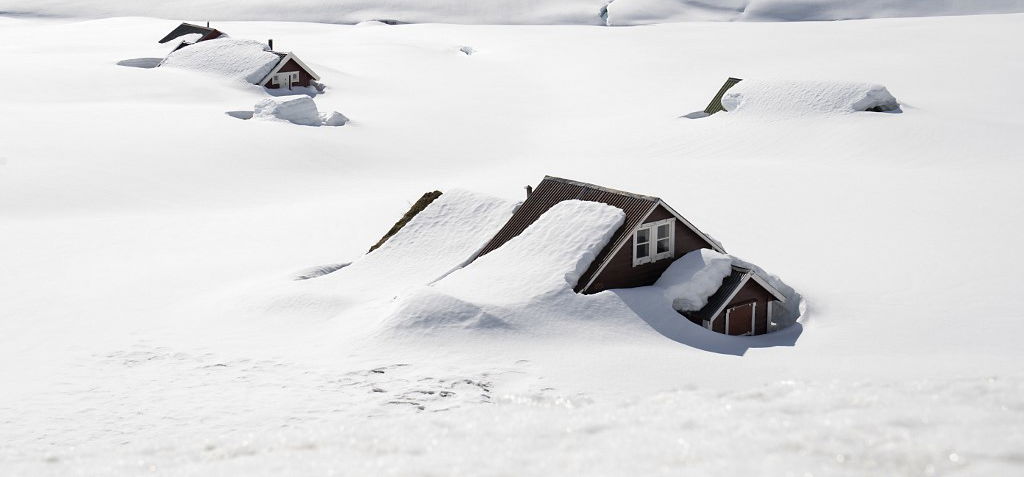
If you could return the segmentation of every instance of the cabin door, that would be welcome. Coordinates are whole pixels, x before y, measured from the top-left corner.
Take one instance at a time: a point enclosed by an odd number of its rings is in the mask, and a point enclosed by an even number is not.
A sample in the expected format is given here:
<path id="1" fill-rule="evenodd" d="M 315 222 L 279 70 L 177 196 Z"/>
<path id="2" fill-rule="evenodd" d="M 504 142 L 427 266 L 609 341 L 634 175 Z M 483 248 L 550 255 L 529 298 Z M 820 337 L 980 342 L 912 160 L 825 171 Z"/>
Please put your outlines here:
<path id="1" fill-rule="evenodd" d="M 752 302 L 734 306 L 726 310 L 726 324 L 727 334 L 732 335 L 752 335 L 754 330 L 754 319 L 756 312 L 756 302 Z"/>

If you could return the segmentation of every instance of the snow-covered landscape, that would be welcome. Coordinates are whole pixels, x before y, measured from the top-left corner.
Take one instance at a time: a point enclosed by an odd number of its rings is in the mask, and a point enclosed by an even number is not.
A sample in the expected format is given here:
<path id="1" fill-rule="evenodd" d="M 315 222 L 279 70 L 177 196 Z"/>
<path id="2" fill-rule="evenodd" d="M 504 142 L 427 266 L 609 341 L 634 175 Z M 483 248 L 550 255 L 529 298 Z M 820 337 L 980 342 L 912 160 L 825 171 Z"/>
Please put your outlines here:
<path id="1" fill-rule="evenodd" d="M 282 2 L 0 0 L 0 57 L 11 80 L 0 97 L 0 475 L 779 475 L 1017 475 L 1024 471 L 1024 296 L 1018 289 L 1024 231 L 1023 99 L 1013 92 L 1024 76 L 1024 4 L 1018 1 L 810 0 L 669 0 Z M 683 255 L 653 285 L 574 294 L 573 287 L 623 222 L 621 209 L 576 199 L 557 203 L 518 236 L 488 254 L 476 257 L 546 174 L 662 198 L 729 252 L 702 250 Z M 698 326 L 679 313 L 703 307 L 733 265 L 754 268 L 782 293 L 796 322 L 760 336 L 726 336 Z M 184 21 L 213 26 L 266 62 L 214 64 L 200 52 L 229 42 L 214 39 L 179 49 L 156 41 Z M 268 72 L 272 51 L 293 52 L 319 75 L 318 88 L 282 93 L 252 83 Z M 373 252 L 366 253 L 425 192 L 444 192 Z M 703 112 L 728 77 L 743 78 L 720 98 L 724 112 Z"/>

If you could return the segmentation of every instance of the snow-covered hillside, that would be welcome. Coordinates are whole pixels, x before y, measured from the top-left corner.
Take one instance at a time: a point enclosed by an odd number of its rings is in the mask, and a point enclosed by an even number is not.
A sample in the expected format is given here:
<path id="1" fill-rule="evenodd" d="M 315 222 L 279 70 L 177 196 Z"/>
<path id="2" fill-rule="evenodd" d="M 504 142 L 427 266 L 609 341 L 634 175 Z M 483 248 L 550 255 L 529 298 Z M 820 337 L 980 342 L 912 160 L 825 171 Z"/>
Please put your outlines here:
<path id="1" fill-rule="evenodd" d="M 293 0 L 288 2 L 257 0 L 211 2 L 207 0 L 179 0 L 172 2 L 157 0 L 0 0 L 0 11 L 28 15 L 91 17 L 126 16 L 149 16 L 167 18 L 191 18 L 199 20 L 267 20 L 354 24 L 362 21 L 383 20 L 409 23 L 522 24 L 632 25 L 684 21 L 793 21 L 980 14 L 1024 12 L 1024 0 L 687 0 L 333 0 Z"/>
<path id="2" fill-rule="evenodd" d="M 269 97 L 258 86 L 189 68 L 153 67 L 171 48 L 155 42 L 181 21 L 150 18 L 77 19 L 0 16 L 0 59 L 35 78 L 0 91 L 0 475 L 673 475 L 1015 475 L 1021 473 L 1024 442 L 1024 302 L 1015 270 L 1024 268 L 1021 163 L 1024 101 L 1012 88 L 1024 79 L 1019 39 L 1024 14 L 794 23 L 682 23 L 634 27 L 332 24 L 219 21 L 214 25 L 238 39 L 274 40 L 276 50 L 295 52 L 322 77 L 326 90 L 315 98 L 319 111 L 340 111 L 352 121 L 340 128 L 230 117 Z M 795 326 L 771 335 L 739 338 L 713 334 L 681 318 L 661 287 L 615 290 L 583 298 L 563 287 L 586 254 L 570 255 L 524 240 L 513 253 L 451 273 L 546 173 L 660 197 L 736 255 L 780 276 L 806 299 L 805 314 Z M 791 108 L 766 84 L 880 84 L 901 102 L 901 112 L 863 112 L 832 101 L 829 108 Z M 424 192 L 437 190 L 450 214 L 424 215 L 405 236 L 367 256 L 366 252 Z M 729 75 L 751 81 L 736 91 L 751 107 L 695 119 Z M 437 312 L 466 302 L 512 326 L 454 326 Z M 551 252 L 552 276 L 528 267 L 536 251 Z M 585 251 L 594 244 L 553 225 L 548 230 Z M 36 13 L 98 3 L 39 1 Z M 304 281 L 295 276 L 349 262 L 353 265 Z M 601 219 L 587 222 L 596 236 L 614 217 L 580 209 Z M 297 14 L 320 15 L 328 9 L 291 7 Z M 500 280 L 504 265 L 523 274 Z"/>

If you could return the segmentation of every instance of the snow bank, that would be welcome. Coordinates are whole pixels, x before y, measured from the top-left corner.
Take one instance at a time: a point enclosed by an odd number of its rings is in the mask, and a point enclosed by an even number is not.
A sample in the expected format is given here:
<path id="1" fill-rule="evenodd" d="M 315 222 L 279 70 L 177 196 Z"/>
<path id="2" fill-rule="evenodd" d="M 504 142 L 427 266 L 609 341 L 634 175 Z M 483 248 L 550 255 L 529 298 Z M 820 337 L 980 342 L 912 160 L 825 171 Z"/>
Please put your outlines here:
<path id="1" fill-rule="evenodd" d="M 624 220 L 625 215 L 620 209 L 601 203 L 571 200 L 558 203 L 520 234 L 499 248 L 406 299 L 385 323 L 390 329 L 407 329 L 434 330 L 451 327 L 472 329 L 521 328 L 553 322 L 552 316 L 581 316 L 578 301 L 586 299 L 572 291 L 576 283 Z"/>
<path id="2" fill-rule="evenodd" d="M 733 259 L 728 256 L 709 249 L 699 249 L 688 253 L 673 262 L 653 286 L 662 290 L 666 298 L 670 300 L 674 309 L 682 312 L 699 310 L 705 306 L 709 297 L 715 293 L 721 285 L 724 278 L 730 275 Z"/>
<path id="3" fill-rule="evenodd" d="M 336 111 L 329 113 L 320 113 L 314 100 L 308 96 L 302 95 L 292 95 L 268 98 L 256 103 L 253 113 L 253 117 L 267 119 L 278 119 L 301 125 L 316 126 L 342 126 L 348 122 L 348 118 Z"/>
<path id="4" fill-rule="evenodd" d="M 281 59 L 269 50 L 268 46 L 264 43 L 252 40 L 242 40 L 225 37 L 215 39 L 200 42 L 173 52 L 168 55 L 161 65 L 193 70 L 220 75 L 254 84 L 258 84 Z"/>
<path id="5" fill-rule="evenodd" d="M 834 81 L 785 81 L 743 80 L 728 91 L 722 98 L 722 104 L 726 111 L 739 113 L 790 116 L 799 116 L 807 114 L 822 114 L 845 113 L 870 110 L 891 111 L 899 111 L 899 103 L 884 86 L 869 83 Z"/>
<path id="6" fill-rule="evenodd" d="M 20 14 L 91 17 L 142 16 L 165 18 L 192 18 L 208 20 L 263 20 L 353 24 L 377 20 L 417 23 L 628 25 L 685 21 L 777 21 L 822 20 L 1024 12 L 1024 0 L 663 0 L 510 0 L 490 1 L 468 0 L 350 0 L 343 2 L 325 2 L 321 0 L 294 0 L 288 3 L 270 0 L 250 0 L 234 2 L 211 2 L 207 0 L 180 0 L 173 2 L 120 0 L 0 0 L 0 10 Z"/>
<path id="7" fill-rule="evenodd" d="M 479 302 L 508 305 L 528 301 L 548 293 L 571 290 L 624 220 L 624 212 L 610 205 L 588 201 L 571 200 L 558 203 L 529 226 L 525 231 L 502 246 L 436 284 L 438 291 Z"/>
<path id="8" fill-rule="evenodd" d="M 398 232 L 378 248 L 355 261 L 349 266 L 311 282 L 326 282 L 333 289 L 366 291 L 368 297 L 381 296 L 393 296 L 413 287 L 429 284 L 469 262 L 476 254 L 510 218 L 518 203 L 468 191 L 452 190 L 443 194 L 412 219 Z"/>

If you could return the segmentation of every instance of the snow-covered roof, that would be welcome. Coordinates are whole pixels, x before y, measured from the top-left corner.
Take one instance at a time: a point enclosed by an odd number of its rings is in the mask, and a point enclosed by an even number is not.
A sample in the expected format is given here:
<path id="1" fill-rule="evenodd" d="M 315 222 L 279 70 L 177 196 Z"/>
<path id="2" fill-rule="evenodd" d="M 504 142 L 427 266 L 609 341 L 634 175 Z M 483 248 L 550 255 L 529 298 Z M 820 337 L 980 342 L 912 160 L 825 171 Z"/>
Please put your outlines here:
<path id="1" fill-rule="evenodd" d="M 223 37 L 205 41 L 174 51 L 166 57 L 161 66 L 175 67 L 217 74 L 232 78 L 241 79 L 253 84 L 261 84 L 264 79 L 282 60 L 281 56 L 271 51 L 266 44 L 258 41 L 235 39 L 227 37 Z"/>
<path id="2" fill-rule="evenodd" d="M 750 80 L 746 79 L 728 89 L 721 98 L 721 106 L 731 113 L 757 114 L 777 116 L 802 116 L 808 114 L 830 114 L 872 110 L 877 111 L 899 111 L 899 103 L 884 86 L 871 83 L 844 81 Z"/>
<path id="3" fill-rule="evenodd" d="M 714 294 L 708 297 L 706 305 L 696 311 L 692 311 L 689 316 L 702 320 L 709 320 L 720 313 L 725 306 L 731 301 L 747 282 L 752 280 L 766 290 L 776 299 L 784 303 L 787 297 L 770 283 L 766 278 L 761 276 L 756 270 L 733 264 L 730 273 L 722 281 L 721 285 Z"/>
<path id="4" fill-rule="evenodd" d="M 576 199 L 586 201 L 598 202 L 614 206 L 624 211 L 626 215 L 624 225 L 617 231 L 580 280 L 577 286 L 578 291 L 584 292 L 608 262 L 614 252 L 620 248 L 631 235 L 633 231 L 656 207 L 661 206 L 670 212 L 685 226 L 704 239 L 711 247 L 720 252 L 724 252 L 721 246 L 694 226 L 665 203 L 660 198 L 628 192 L 582 182 L 550 176 L 546 176 L 509 221 L 482 250 L 481 255 L 489 253 L 520 234 L 553 206 L 563 201 Z"/>

